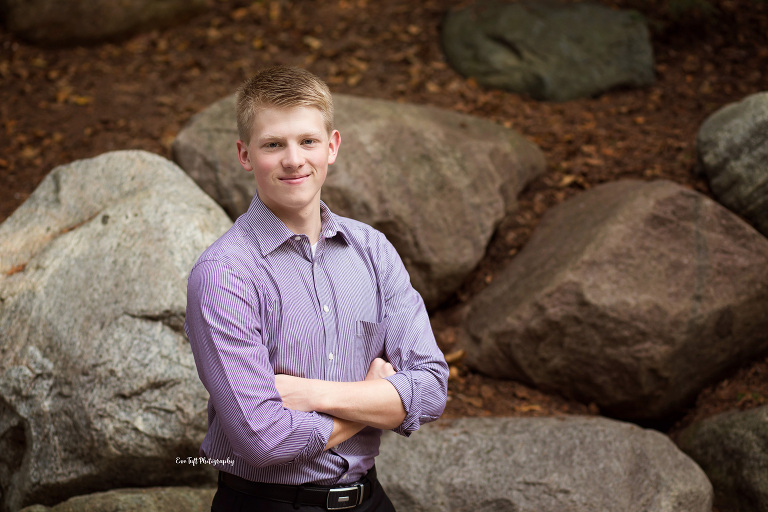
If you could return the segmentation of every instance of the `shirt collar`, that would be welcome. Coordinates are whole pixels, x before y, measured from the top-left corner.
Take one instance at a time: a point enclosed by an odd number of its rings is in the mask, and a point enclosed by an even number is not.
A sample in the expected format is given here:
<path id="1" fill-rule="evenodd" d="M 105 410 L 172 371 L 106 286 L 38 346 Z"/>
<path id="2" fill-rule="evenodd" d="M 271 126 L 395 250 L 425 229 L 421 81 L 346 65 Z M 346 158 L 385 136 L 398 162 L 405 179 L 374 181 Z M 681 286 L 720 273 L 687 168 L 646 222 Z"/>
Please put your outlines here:
<path id="1" fill-rule="evenodd" d="M 256 192 L 247 212 L 244 216 L 246 225 L 249 232 L 256 240 L 263 256 L 266 256 L 295 235 L 260 199 Z M 320 204 L 321 214 L 321 238 L 330 239 L 338 235 L 346 242 L 347 238 L 336 217 L 322 200 Z"/>

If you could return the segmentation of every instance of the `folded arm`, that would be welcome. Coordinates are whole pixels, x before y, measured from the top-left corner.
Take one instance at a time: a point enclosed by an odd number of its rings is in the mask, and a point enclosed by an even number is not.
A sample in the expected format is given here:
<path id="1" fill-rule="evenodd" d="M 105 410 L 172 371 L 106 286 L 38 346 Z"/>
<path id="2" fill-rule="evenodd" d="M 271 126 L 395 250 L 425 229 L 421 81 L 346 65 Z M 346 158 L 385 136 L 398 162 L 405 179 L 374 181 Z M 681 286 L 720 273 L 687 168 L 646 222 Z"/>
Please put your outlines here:
<path id="1" fill-rule="evenodd" d="M 351 437 L 366 426 L 384 429 L 393 429 L 402 423 L 406 414 L 399 394 L 393 385 L 384 378 L 395 374 L 393 366 L 379 357 L 372 361 L 364 381 L 356 382 L 336 382 L 302 378 L 285 375 L 277 375 L 275 379 L 276 387 L 286 408 L 299 411 L 309 412 L 313 411 L 325 413 L 334 418 L 334 428 L 326 448 L 330 448 Z"/>

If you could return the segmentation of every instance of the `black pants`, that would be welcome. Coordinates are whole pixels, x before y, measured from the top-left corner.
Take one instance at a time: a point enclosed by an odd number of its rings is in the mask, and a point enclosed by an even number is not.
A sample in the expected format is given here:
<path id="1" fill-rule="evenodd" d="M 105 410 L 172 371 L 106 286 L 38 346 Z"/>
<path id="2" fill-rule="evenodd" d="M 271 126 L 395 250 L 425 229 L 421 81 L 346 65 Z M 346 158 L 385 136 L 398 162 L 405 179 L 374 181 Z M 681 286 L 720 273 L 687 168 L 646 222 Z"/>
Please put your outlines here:
<path id="1" fill-rule="evenodd" d="M 293 504 L 263 499 L 236 491 L 227 487 L 220 482 L 212 503 L 211 512 L 294 512 L 298 510 L 309 512 L 318 512 L 325 511 L 324 507 L 305 505 L 294 506 Z M 351 512 L 397 512 L 381 486 L 377 481 L 370 498 L 357 507 L 348 509 Z"/>

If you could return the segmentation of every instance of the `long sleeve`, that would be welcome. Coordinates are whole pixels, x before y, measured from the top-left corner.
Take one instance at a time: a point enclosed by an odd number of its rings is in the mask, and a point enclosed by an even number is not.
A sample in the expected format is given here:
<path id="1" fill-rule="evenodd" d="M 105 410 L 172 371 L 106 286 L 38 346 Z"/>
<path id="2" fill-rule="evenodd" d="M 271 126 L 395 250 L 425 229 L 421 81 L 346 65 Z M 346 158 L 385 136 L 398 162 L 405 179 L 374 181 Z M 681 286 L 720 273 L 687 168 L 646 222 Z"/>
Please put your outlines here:
<path id="1" fill-rule="evenodd" d="M 436 343 L 425 306 L 421 297 L 411 285 L 408 273 L 393 246 L 383 239 L 378 257 L 381 284 L 384 297 L 384 320 L 386 324 L 385 354 L 398 373 L 388 378 L 400 395 L 406 414 L 403 423 L 393 431 L 407 436 L 425 423 L 438 419 L 445 407 L 447 396 L 448 366 Z"/>
<path id="2" fill-rule="evenodd" d="M 256 292 L 225 263 L 214 260 L 202 260 L 194 268 L 189 277 L 186 327 L 200 378 L 210 395 L 210 405 L 223 432 L 236 455 L 254 467 L 306 462 L 318 456 L 323 450 L 333 428 L 333 420 L 328 416 L 312 412 L 308 413 L 285 409 L 274 384 L 274 371 L 270 363 L 268 351 L 261 340 L 263 311 Z"/>

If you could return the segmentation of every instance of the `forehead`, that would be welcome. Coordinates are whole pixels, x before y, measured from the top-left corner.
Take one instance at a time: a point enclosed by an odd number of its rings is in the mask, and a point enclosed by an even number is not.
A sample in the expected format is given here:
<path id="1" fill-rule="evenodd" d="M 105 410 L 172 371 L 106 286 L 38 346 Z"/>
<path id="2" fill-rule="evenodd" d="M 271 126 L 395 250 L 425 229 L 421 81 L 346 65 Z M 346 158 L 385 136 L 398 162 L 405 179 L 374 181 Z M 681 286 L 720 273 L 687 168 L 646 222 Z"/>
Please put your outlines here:
<path id="1" fill-rule="evenodd" d="M 255 115 L 253 125 L 252 138 L 279 137 L 288 137 L 312 134 L 321 135 L 325 133 L 325 124 L 320 110 L 314 107 L 303 106 L 285 108 L 269 107 L 262 109 Z"/>

